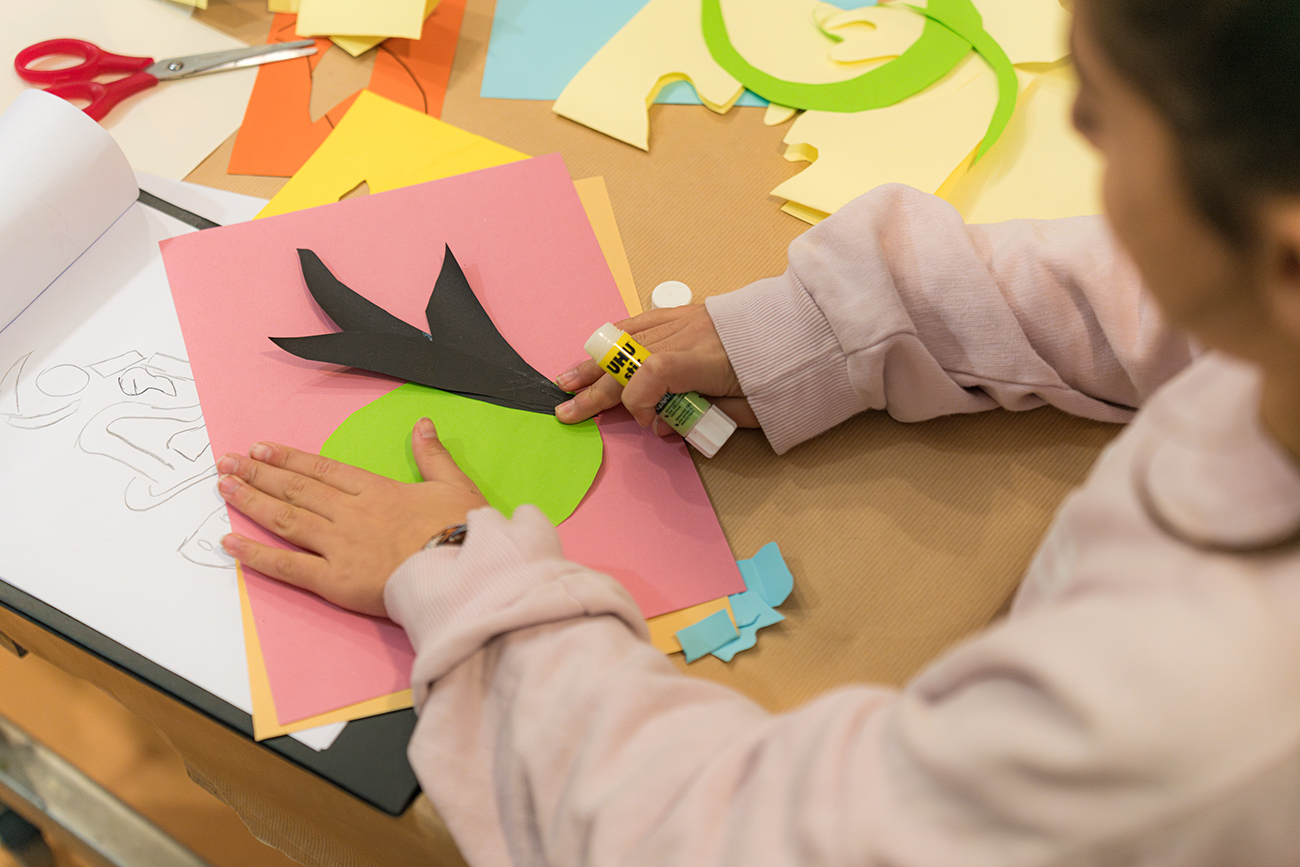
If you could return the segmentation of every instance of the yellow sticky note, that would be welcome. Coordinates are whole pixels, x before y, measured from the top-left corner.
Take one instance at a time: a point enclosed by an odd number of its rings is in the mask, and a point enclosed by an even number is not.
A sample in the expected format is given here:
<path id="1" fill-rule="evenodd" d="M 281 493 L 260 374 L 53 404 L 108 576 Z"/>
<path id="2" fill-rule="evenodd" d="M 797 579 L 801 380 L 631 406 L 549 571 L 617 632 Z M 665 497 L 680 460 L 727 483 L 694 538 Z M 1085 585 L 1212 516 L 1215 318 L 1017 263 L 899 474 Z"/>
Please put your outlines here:
<path id="1" fill-rule="evenodd" d="M 419 38 L 423 24 L 425 0 L 366 0 L 360 3 L 353 0 L 298 0 L 297 33 L 301 36 L 328 36 L 341 35 Z"/>
<path id="2" fill-rule="evenodd" d="M 367 91 L 362 92 L 328 138 L 257 216 L 265 217 L 334 202 L 364 182 L 375 193 L 524 159 L 527 155 L 413 110 Z"/>
<path id="3" fill-rule="evenodd" d="M 648 107 L 663 87 L 676 80 L 690 80 L 704 104 L 716 111 L 726 112 L 744 91 L 742 85 L 716 65 L 705 43 L 700 24 L 699 0 L 651 0 L 596 53 L 564 89 L 552 107 L 556 113 L 639 148 L 648 150 Z"/>

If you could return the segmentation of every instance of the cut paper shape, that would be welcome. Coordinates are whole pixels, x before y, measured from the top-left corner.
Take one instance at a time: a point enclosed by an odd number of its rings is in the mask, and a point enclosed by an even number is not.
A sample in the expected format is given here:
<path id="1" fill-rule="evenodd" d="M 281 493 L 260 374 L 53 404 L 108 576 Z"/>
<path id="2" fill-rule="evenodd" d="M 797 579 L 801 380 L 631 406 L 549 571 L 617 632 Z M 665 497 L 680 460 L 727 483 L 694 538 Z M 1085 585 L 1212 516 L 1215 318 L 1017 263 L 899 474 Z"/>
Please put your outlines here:
<path id="1" fill-rule="evenodd" d="M 642 312 L 642 307 L 631 272 L 606 186 L 601 176 L 574 181 L 574 186 L 609 266 L 629 315 L 633 316 Z"/>
<path id="2" fill-rule="evenodd" d="M 328 42 L 318 38 L 315 56 L 261 66 L 234 144 L 228 169 L 231 173 L 288 177 L 294 174 L 340 122 L 358 95 L 350 95 L 313 122 L 310 113 L 312 72 L 325 56 Z M 441 0 L 425 22 L 420 40 L 388 39 L 379 46 L 367 88 L 371 91 L 434 118 L 441 112 L 466 0 Z M 276 15 L 267 42 L 283 42 L 297 39 L 293 15 Z"/>
<path id="3" fill-rule="evenodd" d="M 730 601 L 728 596 L 650 618 L 646 621 L 650 636 L 651 645 L 665 654 L 680 653 L 682 649 L 676 637 L 676 632 L 720 610 L 730 610 Z"/>
<path id="4" fill-rule="evenodd" d="M 329 37 L 333 43 L 352 56 L 357 57 L 372 49 L 390 37 L 379 35 L 364 36 L 358 35 L 345 35 L 333 34 Z M 426 21 L 438 4 L 440 0 L 426 0 L 423 15 Z"/>
<path id="5" fill-rule="evenodd" d="M 553 112 L 644 150 L 648 150 L 649 127 L 647 109 L 663 86 L 675 80 L 689 80 L 705 107 L 723 113 L 734 104 L 745 88 L 712 59 L 699 26 L 699 0 L 651 0 L 588 61 L 562 92 L 552 107 Z"/>
<path id="6" fill-rule="evenodd" d="M 997 92 L 984 62 L 970 53 L 951 75 L 922 93 L 888 107 L 860 113 L 806 111 L 796 119 L 785 136 L 788 160 L 811 159 L 811 166 L 776 186 L 772 194 L 828 215 L 857 196 L 884 183 L 900 182 L 929 193 L 936 191 L 979 143 L 997 99 Z M 864 152 L 864 142 L 870 142 L 869 150 Z"/>
<path id="7" fill-rule="evenodd" d="M 784 561 L 777 543 L 773 542 L 764 546 L 753 557 L 737 562 L 747 587 L 745 592 L 729 597 L 738 632 L 734 639 L 709 652 L 728 663 L 737 653 L 755 646 L 758 630 L 782 621 L 784 617 L 774 609 L 787 599 L 793 588 L 793 577 Z"/>
<path id="8" fill-rule="evenodd" d="M 372 194 L 525 159 L 527 155 L 443 122 L 368 91 L 363 91 L 322 145 L 270 201 L 259 217 L 273 216 L 335 202 L 364 181 Z"/>
<path id="9" fill-rule="evenodd" d="M 739 635 L 726 610 L 716 612 L 696 623 L 677 632 L 676 636 L 684 652 L 686 662 L 690 663 L 731 643 Z"/>
<path id="10" fill-rule="evenodd" d="M 552 155 L 247 223 L 206 230 L 162 248 L 211 443 L 217 454 L 243 450 L 264 438 L 317 451 L 342 420 L 392 389 L 391 381 L 373 375 L 328 371 L 285 355 L 266 341 L 266 334 L 307 334 L 322 327 L 321 315 L 303 302 L 298 248 L 330 250 L 330 267 L 341 275 L 363 275 L 370 300 L 406 321 L 418 321 L 428 294 L 410 289 L 428 281 L 428 251 L 449 244 L 467 266 L 465 275 L 500 333 L 536 371 L 567 370 L 596 321 L 617 321 L 626 312 L 562 159 Z M 586 498 L 558 530 L 566 555 L 619 579 L 648 617 L 742 591 L 743 583 L 686 447 L 644 431 L 626 412 L 612 411 L 599 418 L 604 458 Z M 247 570 L 248 589 L 281 724 L 288 723 L 408 688 L 412 651 L 400 628 L 385 620 L 355 615 Z M 238 513 L 232 513 L 232 530 L 272 544 L 283 544 Z M 257 310 L 256 322 L 236 325 L 230 310 Z M 409 429 L 393 435 L 409 442 Z"/>
<path id="11" fill-rule="evenodd" d="M 537 506 L 556 525 L 568 518 L 589 489 L 601 464 L 602 449 L 599 430 L 594 419 L 577 425 L 564 425 L 551 416 L 519 411 L 408 383 L 381 397 L 350 415 L 324 443 L 320 453 L 399 481 L 416 482 L 423 480 L 414 462 L 407 437 L 392 435 L 396 431 L 410 431 L 421 417 L 434 419 L 440 439 L 460 468 L 470 476 L 491 505 L 507 515 L 526 502 Z"/>
<path id="12" fill-rule="evenodd" d="M 417 39 L 421 36 L 425 0 L 370 0 L 360 3 L 349 0 L 298 0 L 298 33 L 304 37 L 342 35 L 398 37 Z"/>
<path id="13" fill-rule="evenodd" d="M 429 333 L 415 328 L 362 297 L 336 278 L 313 251 L 298 249 L 302 275 L 312 296 L 341 332 L 305 337 L 270 337 L 279 348 L 306 359 L 369 370 L 407 381 L 513 408 L 549 415 L 571 396 L 533 368 L 504 340 L 472 291 L 449 246 L 445 247 L 442 265 L 425 310 Z"/>
<path id="14" fill-rule="evenodd" d="M 599 3 L 576 4 L 569 0 L 497 0 L 493 13 L 492 28 L 479 95 L 484 98 L 517 99 L 555 101 L 568 83 L 581 69 L 645 4 L 646 0 L 605 0 Z M 700 100 L 687 82 L 675 82 L 661 88 L 654 101 L 663 104 L 700 104 Z M 735 102 L 740 106 L 762 106 L 766 102 L 748 91 Z"/>

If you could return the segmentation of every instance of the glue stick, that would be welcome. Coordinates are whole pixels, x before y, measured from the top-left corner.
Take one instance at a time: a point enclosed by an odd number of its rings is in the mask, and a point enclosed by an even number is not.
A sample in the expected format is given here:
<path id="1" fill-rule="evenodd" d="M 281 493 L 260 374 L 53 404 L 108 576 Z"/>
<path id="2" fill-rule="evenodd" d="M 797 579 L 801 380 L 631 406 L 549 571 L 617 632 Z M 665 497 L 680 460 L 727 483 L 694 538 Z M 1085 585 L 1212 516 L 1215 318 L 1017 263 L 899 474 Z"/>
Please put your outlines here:
<path id="1" fill-rule="evenodd" d="M 655 412 L 689 443 L 706 457 L 712 457 L 736 428 L 736 422 L 695 392 L 680 394 L 666 393 L 656 405 Z M 585 351 L 609 374 L 622 385 L 626 385 L 628 381 L 650 355 L 648 350 L 628 335 L 609 322 L 593 333 L 584 346 Z"/>

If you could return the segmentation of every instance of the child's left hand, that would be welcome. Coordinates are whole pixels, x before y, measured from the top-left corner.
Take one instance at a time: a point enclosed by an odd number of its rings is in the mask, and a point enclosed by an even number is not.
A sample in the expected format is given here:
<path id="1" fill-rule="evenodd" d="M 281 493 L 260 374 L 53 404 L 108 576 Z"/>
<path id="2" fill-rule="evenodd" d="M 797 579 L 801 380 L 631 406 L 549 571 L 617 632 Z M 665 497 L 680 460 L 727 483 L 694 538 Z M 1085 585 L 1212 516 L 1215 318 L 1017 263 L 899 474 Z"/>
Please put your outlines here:
<path id="1" fill-rule="evenodd" d="M 222 541 L 225 550 L 244 564 L 272 578 L 312 591 L 335 604 L 369 615 L 386 616 L 382 595 L 387 579 L 400 564 L 444 528 L 465 522 L 468 511 L 488 504 L 472 480 L 461 471 L 438 439 L 432 422 L 423 418 L 412 434 L 413 456 L 425 482 L 401 483 L 349 465 L 281 445 L 261 442 L 251 448 L 248 456 L 228 454 L 217 461 L 222 497 L 258 524 L 304 550 L 294 551 L 268 546 L 237 534 L 228 534 Z"/>

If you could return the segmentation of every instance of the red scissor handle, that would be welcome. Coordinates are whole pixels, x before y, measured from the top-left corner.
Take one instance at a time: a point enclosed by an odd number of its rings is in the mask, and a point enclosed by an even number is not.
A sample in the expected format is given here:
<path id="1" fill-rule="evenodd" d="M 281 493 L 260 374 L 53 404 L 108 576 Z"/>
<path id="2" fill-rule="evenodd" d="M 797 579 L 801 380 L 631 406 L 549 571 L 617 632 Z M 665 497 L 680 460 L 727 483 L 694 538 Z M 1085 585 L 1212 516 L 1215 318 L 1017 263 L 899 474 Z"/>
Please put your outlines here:
<path id="1" fill-rule="evenodd" d="M 20 51 L 15 58 L 15 69 L 20 78 L 35 84 L 58 84 L 70 81 L 90 81 L 100 75 L 118 72 L 140 72 L 154 62 L 154 58 L 124 56 L 107 52 L 93 43 L 81 39 L 61 38 L 42 41 Z M 71 66 L 54 69 L 34 69 L 30 64 L 41 59 L 55 56 L 67 56 L 81 58 L 82 62 Z"/>
<path id="2" fill-rule="evenodd" d="M 155 62 L 153 58 L 124 56 L 107 52 L 91 42 L 79 39 L 61 38 L 43 41 L 23 49 L 15 56 L 14 66 L 19 77 L 32 83 L 53 85 L 46 91 L 67 100 L 84 99 L 90 103 L 82 110 L 95 120 L 100 120 L 116 105 L 129 96 L 157 84 L 159 79 L 142 71 Z M 31 63 L 50 56 L 68 56 L 82 58 L 80 63 L 56 69 L 33 69 Z M 135 73 L 117 80 L 101 83 L 93 80 L 98 76 L 118 72 Z"/>

